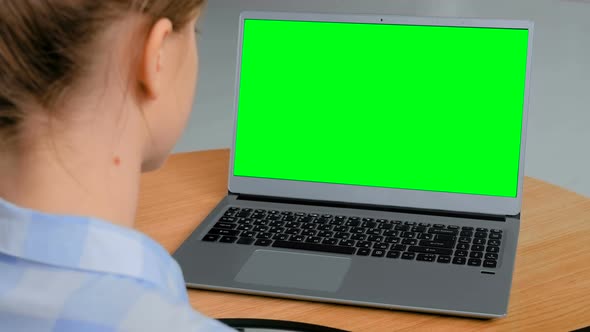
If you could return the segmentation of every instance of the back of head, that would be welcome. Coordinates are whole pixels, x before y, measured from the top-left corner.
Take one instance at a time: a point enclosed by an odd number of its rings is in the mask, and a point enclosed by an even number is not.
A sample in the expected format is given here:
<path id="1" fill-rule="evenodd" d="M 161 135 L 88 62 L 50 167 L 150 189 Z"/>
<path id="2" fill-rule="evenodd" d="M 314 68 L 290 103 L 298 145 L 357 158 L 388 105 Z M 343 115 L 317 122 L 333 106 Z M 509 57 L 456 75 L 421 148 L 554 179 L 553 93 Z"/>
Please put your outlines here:
<path id="1" fill-rule="evenodd" d="M 125 16 L 134 15 L 145 17 L 146 29 L 160 18 L 168 18 L 177 30 L 187 24 L 200 6 L 203 0 L 17 0 L 0 0 L 0 81 L 0 141 L 5 142 L 19 134 L 20 126 L 26 117 L 30 105 L 38 105 L 41 109 L 53 111 L 70 89 L 84 76 L 84 72 L 95 56 L 108 51 L 97 49 L 96 42 L 101 30 Z"/>

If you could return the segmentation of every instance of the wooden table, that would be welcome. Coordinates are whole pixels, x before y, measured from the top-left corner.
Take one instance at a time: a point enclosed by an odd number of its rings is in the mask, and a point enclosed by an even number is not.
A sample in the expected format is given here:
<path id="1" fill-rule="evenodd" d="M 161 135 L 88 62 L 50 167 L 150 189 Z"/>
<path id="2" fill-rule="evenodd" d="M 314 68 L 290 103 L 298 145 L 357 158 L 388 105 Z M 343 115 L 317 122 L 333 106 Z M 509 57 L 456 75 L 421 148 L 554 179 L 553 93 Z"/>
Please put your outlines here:
<path id="1" fill-rule="evenodd" d="M 566 331 L 578 329 L 590 325 L 590 199 L 532 178 L 527 178 L 525 182 L 523 216 L 509 311 L 507 318 L 487 321 L 481 320 L 347 306 L 196 290 L 189 290 L 191 304 L 200 312 L 216 318 L 261 318 L 300 321 L 355 331 L 442 330 L 462 331 L 483 330 L 495 331 L 502 330 Z M 218 150 L 176 155 L 172 156 L 163 169 L 143 176 L 137 223 L 138 229 L 155 239 L 171 252 L 177 249 L 227 192 L 228 164 L 229 151 Z"/>

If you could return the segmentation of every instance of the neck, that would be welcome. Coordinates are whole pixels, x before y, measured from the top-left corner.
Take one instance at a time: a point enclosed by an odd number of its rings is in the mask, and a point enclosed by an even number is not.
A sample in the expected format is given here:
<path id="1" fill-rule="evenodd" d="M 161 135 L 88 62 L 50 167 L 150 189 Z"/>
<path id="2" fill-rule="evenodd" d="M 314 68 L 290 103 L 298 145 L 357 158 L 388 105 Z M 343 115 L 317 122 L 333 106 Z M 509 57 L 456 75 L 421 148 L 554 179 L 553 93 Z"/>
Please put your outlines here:
<path id="1" fill-rule="evenodd" d="M 126 130 L 119 131 L 109 130 L 100 130 L 101 124 L 94 122 L 81 130 L 52 138 L 47 136 L 37 139 L 32 143 L 26 144 L 27 148 L 20 148 L 18 153 L 8 153 L 0 150 L 0 197 L 19 206 L 51 214 L 82 216 L 97 218 L 126 227 L 132 227 L 134 223 L 142 164 L 140 137 L 135 120 L 126 121 Z"/>

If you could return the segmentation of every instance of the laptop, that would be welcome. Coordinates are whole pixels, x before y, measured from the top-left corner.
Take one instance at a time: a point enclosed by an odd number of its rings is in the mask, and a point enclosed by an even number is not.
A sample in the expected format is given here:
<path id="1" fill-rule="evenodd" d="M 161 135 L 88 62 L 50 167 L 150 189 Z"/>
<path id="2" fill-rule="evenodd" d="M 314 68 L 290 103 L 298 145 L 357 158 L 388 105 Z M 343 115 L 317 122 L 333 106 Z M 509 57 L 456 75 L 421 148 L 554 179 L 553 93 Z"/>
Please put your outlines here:
<path id="1" fill-rule="evenodd" d="M 174 254 L 183 270 L 188 287 L 350 305 L 485 318 L 504 317 L 507 313 L 521 219 L 525 146 L 533 31 L 533 23 L 527 21 L 417 17 L 255 12 L 241 14 L 238 45 L 234 137 L 231 151 L 228 194 Z"/>

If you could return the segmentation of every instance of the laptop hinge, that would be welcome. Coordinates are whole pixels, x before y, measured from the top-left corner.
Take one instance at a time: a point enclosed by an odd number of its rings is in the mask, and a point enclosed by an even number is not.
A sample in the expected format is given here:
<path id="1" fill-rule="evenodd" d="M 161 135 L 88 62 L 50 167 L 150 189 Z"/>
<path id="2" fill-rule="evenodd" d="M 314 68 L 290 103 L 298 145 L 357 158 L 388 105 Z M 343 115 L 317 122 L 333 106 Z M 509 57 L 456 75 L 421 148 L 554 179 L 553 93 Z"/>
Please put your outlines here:
<path id="1" fill-rule="evenodd" d="M 229 194 L 237 196 L 236 200 L 262 202 L 290 204 L 294 204 L 310 206 L 332 207 L 339 208 L 348 208 L 362 210 L 393 212 L 411 214 L 438 216 L 475 219 L 504 222 L 509 218 L 520 218 L 520 214 L 513 216 L 483 214 L 463 212 L 454 212 L 439 210 L 434 210 L 413 208 L 389 206 L 373 205 L 343 202 L 322 201 L 288 198 L 235 194 L 230 192 Z"/>

